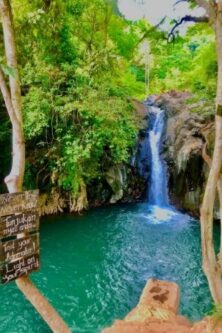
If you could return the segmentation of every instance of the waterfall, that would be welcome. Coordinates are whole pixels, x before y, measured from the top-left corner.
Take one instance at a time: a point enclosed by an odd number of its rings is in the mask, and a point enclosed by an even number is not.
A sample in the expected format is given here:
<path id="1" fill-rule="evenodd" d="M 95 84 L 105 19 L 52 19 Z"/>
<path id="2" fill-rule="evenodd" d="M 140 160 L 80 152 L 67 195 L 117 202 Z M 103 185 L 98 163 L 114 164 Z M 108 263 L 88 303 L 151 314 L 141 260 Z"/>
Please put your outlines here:
<path id="1" fill-rule="evenodd" d="M 149 204 L 154 205 L 161 207 L 165 207 L 168 206 L 167 179 L 166 170 L 166 166 L 161 156 L 161 148 L 165 125 L 165 115 L 164 111 L 159 108 L 155 107 L 151 107 L 150 121 L 149 142 L 151 154 L 151 173 L 149 191 L 148 196 Z"/>

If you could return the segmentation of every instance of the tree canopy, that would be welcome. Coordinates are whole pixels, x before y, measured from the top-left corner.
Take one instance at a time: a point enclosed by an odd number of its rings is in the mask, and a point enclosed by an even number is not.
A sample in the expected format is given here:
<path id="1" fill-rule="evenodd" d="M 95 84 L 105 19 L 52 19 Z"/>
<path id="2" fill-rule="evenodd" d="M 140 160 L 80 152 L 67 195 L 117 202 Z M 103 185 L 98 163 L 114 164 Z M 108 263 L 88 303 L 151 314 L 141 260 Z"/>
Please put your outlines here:
<path id="1" fill-rule="evenodd" d="M 147 75 L 146 70 L 150 71 L 150 92 L 155 94 L 172 89 L 189 90 L 197 94 L 203 94 L 210 99 L 214 98 L 216 82 L 215 73 L 217 68 L 214 47 L 214 34 L 206 24 L 190 27 L 187 34 L 168 43 L 167 33 L 161 32 L 161 27 L 153 27 L 143 19 L 136 22 L 127 21 L 119 12 L 116 1 L 96 0 L 89 1 L 85 0 L 35 0 L 31 2 L 27 0 L 12 0 L 22 91 L 24 126 L 27 149 L 25 188 L 39 187 L 43 191 L 50 191 L 54 188 L 69 191 L 74 197 L 79 195 L 80 190 L 95 180 L 102 179 L 110 166 L 127 162 L 134 146 L 138 128 L 138 123 L 131 102 L 131 98 L 143 99 L 147 97 L 145 83 Z M 10 126 L 2 103 L 0 114 L 1 118 L 0 131 L 0 143 L 5 151 L 0 157 L 1 168 L 0 176 L 3 180 L 10 163 L 10 154 L 7 149 L 10 141 Z M 3 40 L 1 33 L 0 47 L 2 51 L 1 64 L 6 75 L 14 75 L 6 65 L 3 53 Z M 148 42 L 149 51 L 145 51 Z"/>

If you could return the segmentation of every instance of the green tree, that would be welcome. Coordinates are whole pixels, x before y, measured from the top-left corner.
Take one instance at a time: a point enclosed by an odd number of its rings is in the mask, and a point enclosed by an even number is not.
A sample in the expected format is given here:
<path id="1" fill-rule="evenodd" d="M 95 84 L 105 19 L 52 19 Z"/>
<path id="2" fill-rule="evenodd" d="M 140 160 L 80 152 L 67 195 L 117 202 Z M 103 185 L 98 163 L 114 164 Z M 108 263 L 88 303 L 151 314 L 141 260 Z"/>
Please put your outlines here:
<path id="1" fill-rule="evenodd" d="M 19 14 L 15 16 L 15 26 L 18 33 L 18 53 L 20 61 L 20 66 L 24 123 L 24 128 L 27 145 L 27 152 L 25 182 L 26 187 L 38 186 L 43 191 L 50 192 L 51 190 L 66 191 L 76 201 L 84 191 L 86 196 L 87 185 L 94 181 L 100 182 L 105 176 L 108 168 L 113 165 L 127 162 L 137 135 L 137 120 L 130 102 L 130 97 L 144 97 L 144 81 L 137 75 L 141 68 L 137 61 L 138 55 L 138 45 L 144 32 L 140 24 L 134 24 L 127 21 L 119 15 L 115 2 L 102 0 L 85 1 L 73 0 L 64 1 L 58 0 L 44 1 L 12 0 L 13 10 Z M 83 207 L 87 205 L 87 198 L 85 198 Z"/>

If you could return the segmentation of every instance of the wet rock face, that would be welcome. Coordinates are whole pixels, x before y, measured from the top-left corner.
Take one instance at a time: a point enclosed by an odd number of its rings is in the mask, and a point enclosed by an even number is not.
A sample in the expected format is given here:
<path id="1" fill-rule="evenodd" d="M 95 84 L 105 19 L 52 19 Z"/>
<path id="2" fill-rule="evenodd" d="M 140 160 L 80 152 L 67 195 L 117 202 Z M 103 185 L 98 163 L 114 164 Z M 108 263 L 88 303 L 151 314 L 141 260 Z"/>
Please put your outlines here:
<path id="1" fill-rule="evenodd" d="M 112 192 L 111 196 L 109 199 L 109 203 L 114 204 L 118 202 L 124 203 L 129 202 L 134 202 L 141 201 L 146 191 L 146 178 L 138 172 L 137 166 L 129 165 L 117 165 L 112 167 L 107 171 L 106 176 L 106 181 L 110 188 Z"/>
<path id="2" fill-rule="evenodd" d="M 127 203 L 143 201 L 146 196 L 147 179 L 148 179 L 150 171 L 148 166 L 149 156 L 149 152 L 147 151 L 148 129 L 148 123 L 149 111 L 147 106 L 137 100 L 131 100 L 134 107 L 135 115 L 137 117 L 140 129 L 138 134 L 138 138 L 136 143 L 135 148 L 130 160 L 126 163 L 111 166 L 106 171 L 104 179 L 103 179 L 98 182 L 93 182 L 88 185 L 88 199 L 90 207 L 100 206 L 109 203 L 113 204 L 118 203 Z"/>
<path id="3" fill-rule="evenodd" d="M 98 182 L 92 182 L 88 187 L 88 200 L 90 208 L 108 204 L 123 203 L 139 202 L 143 200 L 146 192 L 146 180 L 139 173 L 137 168 L 132 165 L 128 164 L 121 164 L 119 165 L 115 165 L 109 168 L 106 173 L 105 177 L 102 181 Z"/>
<path id="4" fill-rule="evenodd" d="M 109 184 L 111 188 L 113 193 L 111 198 L 110 201 L 112 204 L 117 202 L 123 198 L 125 188 L 127 187 L 127 178 L 126 167 L 124 166 L 119 166 L 117 165 L 112 167 L 107 171 L 106 176 L 106 180 L 108 184 Z"/>
<path id="5" fill-rule="evenodd" d="M 205 182 L 205 175 L 204 162 L 202 156 L 202 151 L 205 139 L 201 132 L 203 126 L 203 120 L 199 117 L 192 115 L 187 111 L 183 111 L 178 114 L 168 119 L 166 138 L 166 144 L 168 148 L 166 155 L 166 159 L 169 166 L 169 192 L 171 199 L 179 208 L 183 208 L 197 215 L 199 214 L 199 208 L 201 201 L 201 196 Z"/>
<path id="6" fill-rule="evenodd" d="M 149 188 L 151 153 L 149 147 L 149 124 L 152 123 L 152 113 L 149 112 L 151 106 L 155 106 L 165 110 L 166 118 L 166 123 L 165 136 L 163 141 L 162 156 L 166 162 L 168 167 L 168 188 L 170 200 L 178 209 L 184 210 L 189 212 L 198 217 L 209 169 L 203 159 L 202 154 L 204 145 L 207 141 L 209 147 L 208 152 L 211 156 L 214 139 L 214 131 L 213 118 L 209 115 L 214 113 L 213 104 L 211 112 L 209 104 L 206 106 L 204 100 L 192 105 L 189 101 L 192 96 L 190 93 L 172 91 L 161 95 L 152 96 L 146 100 L 142 107 L 138 102 L 135 106 L 138 114 L 143 121 L 135 151 L 132 161 L 133 166 Z"/>
<path id="7" fill-rule="evenodd" d="M 151 153 L 149 147 L 149 132 L 147 127 L 146 129 L 140 130 L 136 147 L 136 151 L 135 154 L 133 158 L 133 166 L 137 169 L 140 176 L 146 181 L 147 181 L 150 175 L 150 165 Z"/>
<path id="8" fill-rule="evenodd" d="M 167 119 L 167 123 L 165 139 L 163 150 L 163 156 L 167 163 L 168 167 L 168 174 L 169 194 L 171 202 L 180 209 L 186 210 L 196 216 L 198 216 L 206 181 L 208 176 L 208 167 L 202 157 L 202 151 L 206 141 L 211 149 L 214 138 L 214 127 L 211 119 L 200 115 L 194 112 L 194 105 L 186 103 L 191 96 L 187 93 L 178 93 L 174 91 L 169 93 L 157 96 L 154 103 L 166 111 Z M 203 108 L 203 103 L 200 101 L 199 109 Z M 195 104 L 195 110 L 199 107 Z"/>

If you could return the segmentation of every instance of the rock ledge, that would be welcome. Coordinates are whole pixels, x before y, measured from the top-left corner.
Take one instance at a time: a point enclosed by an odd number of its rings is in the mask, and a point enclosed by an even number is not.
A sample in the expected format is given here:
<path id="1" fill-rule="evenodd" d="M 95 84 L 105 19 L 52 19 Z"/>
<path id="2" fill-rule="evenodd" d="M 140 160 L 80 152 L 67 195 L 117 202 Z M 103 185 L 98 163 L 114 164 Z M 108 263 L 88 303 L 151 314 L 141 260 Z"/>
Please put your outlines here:
<path id="1" fill-rule="evenodd" d="M 182 333 L 222 333 L 222 323 L 216 323 L 212 318 L 208 317 L 205 318 L 201 321 L 196 323 L 192 323 L 186 318 L 178 314 L 180 295 L 179 288 L 176 283 L 150 279 L 147 283 L 140 298 L 138 305 L 126 316 L 124 320 L 116 320 L 112 327 L 104 329 L 102 333 Z"/>

